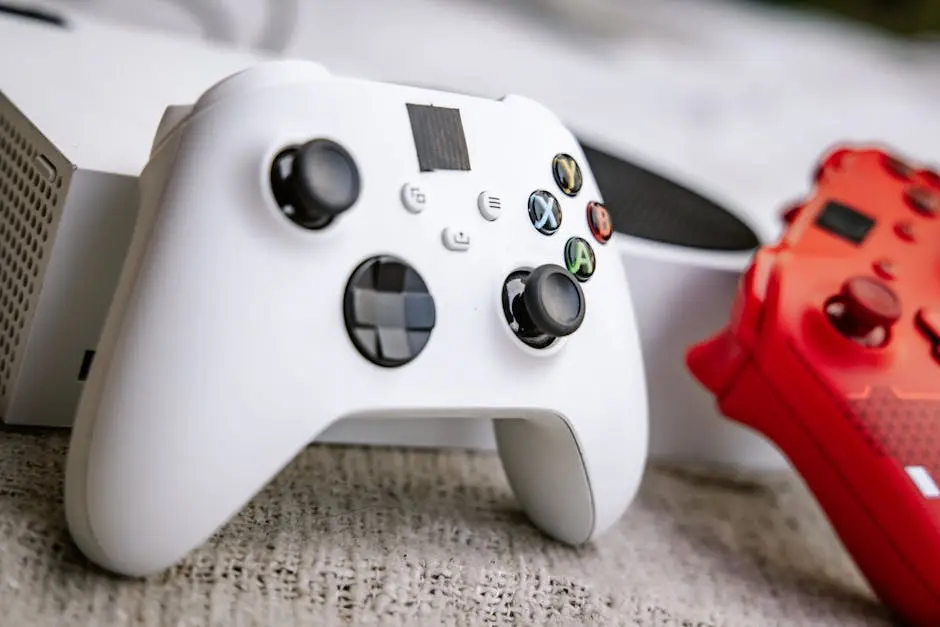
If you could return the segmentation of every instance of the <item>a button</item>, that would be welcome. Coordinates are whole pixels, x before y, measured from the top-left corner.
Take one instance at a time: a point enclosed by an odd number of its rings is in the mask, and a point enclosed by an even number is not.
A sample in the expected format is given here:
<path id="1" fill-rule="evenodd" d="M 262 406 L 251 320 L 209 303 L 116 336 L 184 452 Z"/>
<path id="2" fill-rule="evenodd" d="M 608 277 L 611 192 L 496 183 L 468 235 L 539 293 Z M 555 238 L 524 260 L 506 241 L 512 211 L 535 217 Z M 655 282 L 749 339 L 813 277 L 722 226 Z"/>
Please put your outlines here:
<path id="1" fill-rule="evenodd" d="M 564 254 L 567 270 L 580 281 L 587 281 L 594 273 L 596 266 L 595 254 L 589 243 L 585 240 L 579 237 L 572 237 L 567 242 L 564 250 Z"/>
<path id="2" fill-rule="evenodd" d="M 503 208 L 503 202 L 500 195 L 489 191 L 482 191 L 478 197 L 478 208 L 481 214 L 486 220 L 493 221 L 497 219 L 501 216 Z"/>
<path id="3" fill-rule="evenodd" d="M 552 235 L 559 229 L 562 221 L 562 211 L 559 203 L 555 197 L 549 192 L 542 190 L 537 190 L 531 194 L 528 200 L 528 211 L 531 223 L 541 233 L 545 235 Z"/>
<path id="4" fill-rule="evenodd" d="M 553 174 L 556 184 L 565 195 L 575 197 L 582 187 L 583 181 L 581 170 L 574 158 L 569 155 L 564 153 L 560 153 L 553 158 L 552 165 Z"/>
<path id="5" fill-rule="evenodd" d="M 894 230 L 897 236 L 906 241 L 912 242 L 915 238 L 914 230 L 911 224 L 904 222 L 900 222 L 895 225 Z"/>
<path id="6" fill-rule="evenodd" d="M 918 327 L 932 343 L 940 343 L 940 310 L 922 308 L 916 314 L 915 320 Z"/>
<path id="7" fill-rule="evenodd" d="M 915 170 L 907 163 L 891 155 L 882 153 L 881 158 L 881 164 L 886 171 L 894 177 L 900 180 L 907 181 L 911 179 L 915 174 Z"/>
<path id="8" fill-rule="evenodd" d="M 607 243 L 611 237 L 613 232 L 612 222 L 608 211 L 602 203 L 592 201 L 587 204 L 587 217 L 589 228 L 593 237 L 601 244 Z"/>
<path id="9" fill-rule="evenodd" d="M 419 185 L 411 183 L 406 183 L 401 189 L 401 202 L 407 210 L 415 214 L 420 213 L 426 208 L 429 200 L 427 190 Z"/>
<path id="10" fill-rule="evenodd" d="M 346 330 L 355 348 L 369 361 L 382 367 L 397 367 L 408 363 L 420 354 L 427 344 L 436 321 L 436 310 L 434 300 L 421 276 L 404 261 L 390 256 L 378 256 L 366 260 L 354 271 L 347 284 L 343 305 Z"/>
<path id="11" fill-rule="evenodd" d="M 277 155 L 271 168 L 270 179 L 273 195 L 284 215 L 303 228 L 312 229 L 324 228 L 356 202 L 360 193 L 360 175 L 356 164 L 351 155 L 340 145 L 330 140 L 316 139 L 297 147 L 288 148 Z"/>
<path id="12" fill-rule="evenodd" d="M 894 291 L 881 281 L 872 277 L 858 276 L 845 281 L 836 300 L 837 307 L 829 306 L 828 312 L 835 326 L 846 336 L 860 341 L 868 339 L 875 331 L 880 330 L 882 339 L 887 337 L 887 331 L 901 316 L 901 303 Z"/>
<path id="13" fill-rule="evenodd" d="M 895 276 L 894 264 L 887 260 L 878 260 L 873 265 L 873 271 L 883 279 L 892 280 L 896 277 Z"/>
<path id="14" fill-rule="evenodd" d="M 445 247 L 450 250 L 455 251 L 465 251 L 469 249 L 471 244 L 471 240 L 470 236 L 466 231 L 449 227 L 442 230 L 442 240 Z"/>
<path id="15" fill-rule="evenodd" d="M 934 217 L 940 210 L 940 192 L 935 192 L 925 187 L 917 186 L 911 186 L 906 189 L 904 193 L 904 200 L 909 207 L 920 214 L 929 217 Z"/>

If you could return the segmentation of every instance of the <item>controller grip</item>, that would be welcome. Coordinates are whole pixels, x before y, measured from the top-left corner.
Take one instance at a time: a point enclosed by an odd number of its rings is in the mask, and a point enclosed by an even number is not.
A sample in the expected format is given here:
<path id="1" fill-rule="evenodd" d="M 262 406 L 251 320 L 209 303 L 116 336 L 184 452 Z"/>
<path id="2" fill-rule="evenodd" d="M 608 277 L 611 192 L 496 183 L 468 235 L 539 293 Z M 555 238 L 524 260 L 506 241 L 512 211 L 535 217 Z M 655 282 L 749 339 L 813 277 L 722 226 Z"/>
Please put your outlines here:
<path id="1" fill-rule="evenodd" d="M 107 570 L 129 577 L 146 577 L 171 567 L 199 546 L 232 517 L 313 439 L 309 426 L 302 421 L 282 421 L 276 429 L 268 429 L 255 418 L 265 415 L 261 402 L 238 411 L 235 407 L 216 405 L 208 414 L 226 418 L 222 421 L 198 420 L 193 411 L 182 412 L 152 397 L 136 406 L 137 412 L 102 412 L 94 425 L 84 425 L 84 433 L 74 440 L 67 462 L 65 494 L 66 516 L 71 535 L 82 552 L 92 561 Z"/>
<path id="2" fill-rule="evenodd" d="M 878 596 L 888 605 L 897 609 L 915 625 L 940 625 L 940 572 L 935 569 L 940 560 L 940 519 L 933 517 L 894 462 L 899 460 L 879 444 L 879 429 L 871 425 L 863 426 L 858 433 L 859 440 L 869 443 L 869 454 L 859 453 L 858 463 L 838 468 L 817 441 L 810 440 L 806 428 L 792 412 L 790 404 L 765 378 L 753 362 L 745 356 L 728 331 L 691 348 L 687 354 L 687 363 L 693 375 L 715 395 L 720 412 L 728 418 L 758 431 L 778 447 L 805 481 L 829 519 L 842 542 Z M 875 474 L 886 478 L 888 489 L 869 486 L 880 495 L 879 515 L 853 486 L 852 479 L 864 476 L 873 484 Z M 860 416 L 865 411 L 856 401 L 849 410 Z"/>
<path id="3" fill-rule="evenodd" d="M 642 476 L 646 454 L 648 436 L 645 422 L 616 419 L 582 423 L 579 431 L 575 432 L 561 416 L 524 419 L 505 419 L 493 421 L 497 447 L 510 485 L 530 520 L 550 536 L 569 545 L 582 545 L 601 535 L 620 519 L 636 495 Z"/>

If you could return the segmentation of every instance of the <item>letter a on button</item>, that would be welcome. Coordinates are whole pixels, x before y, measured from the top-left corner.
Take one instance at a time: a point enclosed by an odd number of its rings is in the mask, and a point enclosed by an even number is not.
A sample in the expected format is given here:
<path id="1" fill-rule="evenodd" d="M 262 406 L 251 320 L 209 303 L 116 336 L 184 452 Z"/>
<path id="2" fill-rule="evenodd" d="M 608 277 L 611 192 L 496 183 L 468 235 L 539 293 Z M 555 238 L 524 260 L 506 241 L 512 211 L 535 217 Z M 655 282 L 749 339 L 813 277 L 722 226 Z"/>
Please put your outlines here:
<path id="1" fill-rule="evenodd" d="M 566 267 L 570 273 L 576 277 L 579 281 L 587 281 L 594 273 L 596 260 L 594 252 L 589 243 L 584 239 L 577 237 L 572 237 L 567 242 L 565 248 L 565 255 Z"/>

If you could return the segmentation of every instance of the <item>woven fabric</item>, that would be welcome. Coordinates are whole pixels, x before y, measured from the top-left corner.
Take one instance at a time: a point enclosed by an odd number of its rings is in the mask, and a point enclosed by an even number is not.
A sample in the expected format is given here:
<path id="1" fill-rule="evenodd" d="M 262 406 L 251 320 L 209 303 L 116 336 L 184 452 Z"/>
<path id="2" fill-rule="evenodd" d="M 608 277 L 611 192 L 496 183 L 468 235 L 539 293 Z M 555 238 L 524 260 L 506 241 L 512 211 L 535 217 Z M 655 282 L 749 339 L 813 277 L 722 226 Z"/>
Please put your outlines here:
<path id="1" fill-rule="evenodd" d="M 497 458 L 491 454 L 310 446 L 230 523 L 173 570 L 146 581 L 120 580 L 89 565 L 69 541 L 62 508 L 62 482 L 67 433 L 0 433 L 0 624 L 5 626 L 64 627 L 72 625 L 258 626 L 365 624 L 398 625 L 636 625 L 645 627 L 872 626 L 891 624 L 852 565 L 801 482 L 789 476 L 756 479 L 658 467 L 649 470 L 637 502 L 611 532 L 589 547 L 574 550 L 549 540 L 528 524 L 515 502 Z"/>

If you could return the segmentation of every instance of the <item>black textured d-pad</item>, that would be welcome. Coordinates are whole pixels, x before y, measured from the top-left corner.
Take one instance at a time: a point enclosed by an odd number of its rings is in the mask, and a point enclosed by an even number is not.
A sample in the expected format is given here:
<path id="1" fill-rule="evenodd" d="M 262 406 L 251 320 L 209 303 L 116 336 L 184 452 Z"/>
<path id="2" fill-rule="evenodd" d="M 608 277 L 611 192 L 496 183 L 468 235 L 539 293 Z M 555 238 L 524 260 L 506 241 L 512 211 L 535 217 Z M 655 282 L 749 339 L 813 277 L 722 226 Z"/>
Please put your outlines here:
<path id="1" fill-rule="evenodd" d="M 353 344 L 362 355 L 374 364 L 385 367 L 403 366 L 417 357 L 426 346 L 436 321 L 436 310 L 434 300 L 421 276 L 403 260 L 389 256 L 377 256 L 366 260 L 355 269 L 347 284 L 343 304 L 346 329 Z"/>
<path id="2" fill-rule="evenodd" d="M 612 220 L 615 231 L 636 237 L 684 247 L 725 251 L 744 251 L 756 249 L 760 243 L 754 232 L 724 207 L 673 181 L 582 142 L 582 147 Z"/>

